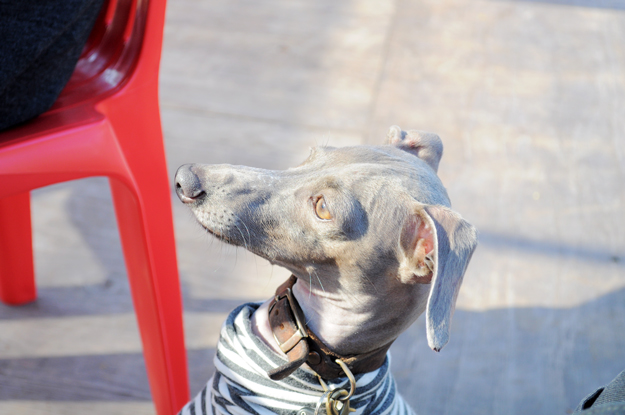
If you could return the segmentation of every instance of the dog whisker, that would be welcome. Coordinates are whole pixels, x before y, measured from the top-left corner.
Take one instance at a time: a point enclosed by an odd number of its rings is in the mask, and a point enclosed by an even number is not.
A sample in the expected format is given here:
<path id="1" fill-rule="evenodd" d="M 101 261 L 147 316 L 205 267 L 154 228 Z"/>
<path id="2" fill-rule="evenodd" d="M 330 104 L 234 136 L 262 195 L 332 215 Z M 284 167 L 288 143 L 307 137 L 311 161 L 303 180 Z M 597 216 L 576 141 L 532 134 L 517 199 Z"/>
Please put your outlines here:
<path id="1" fill-rule="evenodd" d="M 237 216 L 233 214 L 235 217 L 235 219 L 239 220 L 241 223 L 246 229 L 248 236 L 249 243 L 251 244 L 251 234 L 248 227 L 242 219 L 241 219 Z"/>
<path id="2" fill-rule="evenodd" d="M 244 237 L 243 233 L 239 227 L 235 224 L 234 226 L 239 232 L 242 238 L 244 246 L 245 249 L 248 250 L 248 244 Z"/>
<path id="3" fill-rule="evenodd" d="M 320 278 L 319 277 L 316 270 L 314 268 L 313 271 L 314 272 L 316 277 L 319 282 L 321 288 L 324 293 L 326 293 Z"/>
<path id="4" fill-rule="evenodd" d="M 367 275 L 364 275 L 364 279 L 371 285 L 376 292 L 378 292 L 377 286 L 375 285 Z"/>

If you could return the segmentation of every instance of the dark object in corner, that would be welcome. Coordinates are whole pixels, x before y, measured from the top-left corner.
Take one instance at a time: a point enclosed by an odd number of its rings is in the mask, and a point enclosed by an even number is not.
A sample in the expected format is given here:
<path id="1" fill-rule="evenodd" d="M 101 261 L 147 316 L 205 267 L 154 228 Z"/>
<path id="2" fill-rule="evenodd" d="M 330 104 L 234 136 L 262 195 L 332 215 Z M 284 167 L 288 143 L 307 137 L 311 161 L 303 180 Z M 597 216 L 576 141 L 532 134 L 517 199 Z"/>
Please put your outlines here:
<path id="1" fill-rule="evenodd" d="M 0 0 L 0 80 L 0 130 L 25 122 L 48 110 L 53 104 L 70 78 L 76 64 L 102 6 L 104 0 Z"/>
<path id="2" fill-rule="evenodd" d="M 625 369 L 611 382 L 606 386 L 598 389 L 583 399 L 573 414 L 594 415 L 625 415 Z"/>

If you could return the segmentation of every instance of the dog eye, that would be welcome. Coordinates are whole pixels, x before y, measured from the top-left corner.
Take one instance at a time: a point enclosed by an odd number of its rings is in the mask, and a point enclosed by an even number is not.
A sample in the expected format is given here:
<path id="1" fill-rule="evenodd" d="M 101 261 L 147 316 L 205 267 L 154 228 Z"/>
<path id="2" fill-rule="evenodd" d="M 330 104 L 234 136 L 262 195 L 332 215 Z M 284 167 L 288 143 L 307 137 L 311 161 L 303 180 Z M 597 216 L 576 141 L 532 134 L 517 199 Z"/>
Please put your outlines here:
<path id="1" fill-rule="evenodd" d="M 318 218 L 319 218 L 323 220 L 328 220 L 332 219 L 332 216 L 326 205 L 325 200 L 323 196 L 320 196 L 315 203 L 315 212 Z"/>

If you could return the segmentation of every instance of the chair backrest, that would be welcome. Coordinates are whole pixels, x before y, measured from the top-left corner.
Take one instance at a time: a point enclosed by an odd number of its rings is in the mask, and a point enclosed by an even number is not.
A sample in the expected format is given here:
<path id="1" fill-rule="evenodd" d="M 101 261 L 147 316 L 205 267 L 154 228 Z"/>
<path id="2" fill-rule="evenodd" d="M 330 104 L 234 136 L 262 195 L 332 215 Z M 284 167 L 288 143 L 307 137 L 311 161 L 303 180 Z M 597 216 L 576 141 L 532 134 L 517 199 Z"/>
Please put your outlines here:
<path id="1" fill-rule="evenodd" d="M 71 78 L 50 110 L 51 112 L 79 104 L 86 101 L 101 100 L 111 95 L 133 82 L 158 79 L 158 75 L 165 13 L 165 0 L 104 0 L 104 4 Z"/>

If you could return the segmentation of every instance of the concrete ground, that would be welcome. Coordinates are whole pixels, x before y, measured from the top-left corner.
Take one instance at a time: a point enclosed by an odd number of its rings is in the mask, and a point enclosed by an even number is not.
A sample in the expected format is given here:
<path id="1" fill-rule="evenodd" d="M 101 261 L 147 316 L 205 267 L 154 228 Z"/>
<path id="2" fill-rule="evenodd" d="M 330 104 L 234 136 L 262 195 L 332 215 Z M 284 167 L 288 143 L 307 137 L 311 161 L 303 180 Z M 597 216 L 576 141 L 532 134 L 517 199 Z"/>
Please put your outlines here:
<path id="1" fill-rule="evenodd" d="M 381 143 L 390 125 L 433 131 L 442 137 L 446 150 L 438 171 L 457 210 L 480 230 L 480 244 L 468 269 L 454 318 L 450 343 L 438 355 L 427 348 L 423 317 L 393 345 L 393 370 L 402 394 L 420 414 L 568 414 L 586 394 L 615 377 L 625 366 L 625 0 L 379 0 L 319 1 L 283 0 L 251 1 L 171 0 L 168 8 L 161 76 L 162 117 L 171 178 L 179 164 L 190 162 L 243 164 L 280 170 L 302 162 L 310 146 Z M 153 414 L 107 181 L 96 177 L 33 191 L 34 238 L 39 295 L 37 303 L 17 308 L 0 305 L 0 414 Z M 226 246 L 204 234 L 175 196 L 173 202 L 180 272 L 184 294 L 192 394 L 200 390 L 212 371 L 213 346 L 225 313 L 243 301 L 266 299 L 289 274 L 241 250 Z"/>

